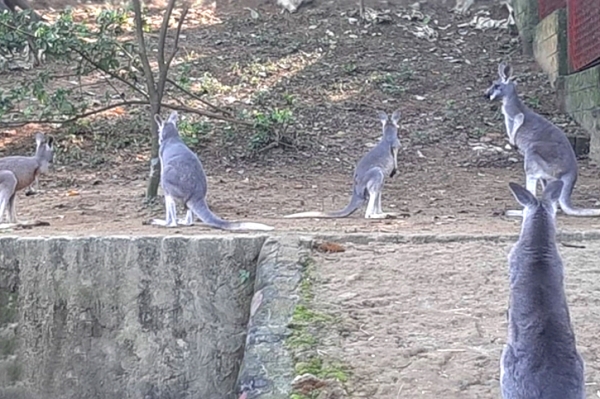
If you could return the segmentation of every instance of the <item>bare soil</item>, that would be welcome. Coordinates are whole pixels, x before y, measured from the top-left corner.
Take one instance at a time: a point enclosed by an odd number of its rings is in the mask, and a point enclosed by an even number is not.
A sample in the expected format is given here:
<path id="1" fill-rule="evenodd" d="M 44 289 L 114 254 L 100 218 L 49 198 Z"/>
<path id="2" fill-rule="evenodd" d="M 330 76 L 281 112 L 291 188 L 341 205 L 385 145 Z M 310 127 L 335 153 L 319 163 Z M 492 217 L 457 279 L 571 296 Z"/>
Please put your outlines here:
<path id="1" fill-rule="evenodd" d="M 346 252 L 333 254 L 314 253 L 317 266 L 315 306 L 323 311 L 341 318 L 342 322 L 322 337 L 321 353 L 351 366 L 352 377 L 346 387 L 349 397 L 387 399 L 410 398 L 433 398 L 464 399 L 499 398 L 499 361 L 507 330 L 506 314 L 508 295 L 507 256 L 510 244 L 470 242 L 458 243 L 411 245 L 384 244 L 358 245 L 346 244 Z M 599 330 L 596 321 L 600 314 L 600 302 L 596 294 L 600 288 L 595 267 L 600 243 L 590 242 L 583 248 L 560 248 L 566 270 L 566 290 L 579 350 L 586 364 L 587 397 L 596 397 L 600 389 L 599 347 L 597 341 Z"/>
<path id="2" fill-rule="evenodd" d="M 421 10 L 438 36 L 434 41 L 418 38 L 411 33 L 425 22 L 405 19 L 412 0 L 365 1 L 377 11 L 390 10 L 391 22 L 365 25 L 349 22 L 356 5 L 351 1 L 317 1 L 291 16 L 269 1 L 237 1 L 198 5 L 184 29 L 182 57 L 194 60 L 188 76 L 204 83 L 205 99 L 234 111 L 288 109 L 294 114 L 279 147 L 251 149 L 257 134 L 253 129 L 210 120 L 191 147 L 200 155 L 209 178 L 209 204 L 216 213 L 228 219 L 262 221 L 284 232 L 379 232 L 488 234 L 517 233 L 520 221 L 503 217 L 504 210 L 517 206 L 508 189 L 508 181 L 524 182 L 521 156 L 507 145 L 498 104 L 486 100 L 482 93 L 496 76 L 498 61 L 505 59 L 514 65 L 522 97 L 533 108 L 573 134 L 582 134 L 578 127 L 558 110 L 553 90 L 534 61 L 521 55 L 517 34 L 504 30 L 479 31 L 463 25 L 472 19 L 450 14 L 454 1 L 421 1 Z M 499 357 L 506 330 L 506 245 L 477 242 L 459 244 L 395 245 L 349 245 L 343 254 L 316 255 L 318 280 L 316 303 L 345 320 L 339 330 L 334 331 L 326 351 L 351 366 L 353 376 L 346 388 L 352 398 L 498 398 Z M 56 136 L 58 146 L 53 173 L 40 179 L 41 192 L 30 197 L 20 193 L 17 202 L 20 219 L 49 221 L 50 226 L 4 233 L 24 235 L 72 235 L 225 234 L 200 225 L 166 230 L 142 224 L 152 217 L 164 217 L 163 203 L 144 204 L 150 145 L 146 114 L 133 109 L 93 120 L 91 124 L 54 129 L 39 125 L 0 131 L 0 156 L 33 153 L 33 131 L 44 130 Z M 383 210 L 402 214 L 394 220 L 364 220 L 361 212 L 342 220 L 286 220 L 280 216 L 293 212 L 342 208 L 349 198 L 353 165 L 381 135 L 376 110 L 402 110 L 400 172 L 385 183 Z M 579 345 L 586 362 L 590 397 L 596 394 L 600 381 L 596 321 L 600 315 L 596 272 L 586 265 L 596 265 L 597 244 L 585 250 L 563 248 L 567 266 L 567 289 Z M 600 206 L 599 168 L 583 158 L 573 203 L 584 207 Z M 561 230 L 600 230 L 600 219 L 558 218 Z M 495 1 L 480 0 L 472 11 L 487 10 L 493 18 L 506 18 L 506 12 Z M 27 71 L 0 75 L 0 86 L 27 77 Z M 98 5 L 49 1 L 39 6 L 92 8 Z M 253 19 L 246 6 L 259 12 L 259 19 Z M 182 115 L 183 120 L 199 121 L 191 115 Z"/>
<path id="3" fill-rule="evenodd" d="M 524 182 L 521 156 L 514 150 L 508 149 L 498 104 L 487 101 L 481 94 L 496 75 L 497 63 L 504 58 L 514 64 L 521 94 L 530 106 L 552 119 L 572 135 L 581 133 L 576 125 L 558 112 L 552 88 L 533 60 L 521 56 L 517 34 L 504 30 L 481 31 L 459 25 L 468 23 L 472 17 L 458 17 L 449 12 L 454 2 L 421 2 L 421 10 L 439 36 L 433 41 L 417 38 L 411 32 L 424 23 L 401 18 L 409 12 L 409 0 L 366 3 L 381 12 L 389 9 L 392 22 L 376 24 L 351 24 L 349 17 L 357 9 L 352 2 L 318 2 L 291 16 L 270 2 L 237 3 L 233 1 L 197 7 L 185 29 L 181 54 L 196 54 L 190 78 L 210 76 L 206 99 L 236 112 L 246 109 L 290 109 L 294 118 L 282 135 L 292 143 L 269 149 L 250 150 L 255 130 L 211 120 L 192 146 L 202 159 L 209 177 L 209 202 L 214 211 L 226 218 L 264 221 L 283 231 L 500 232 L 514 232 L 518 222 L 501 217 L 503 211 L 516 205 L 506 186 L 509 181 Z M 0 155 L 27 154 L 33 152 L 33 131 L 42 129 L 57 136 L 58 147 L 53 174 L 41 178 L 41 194 L 18 197 L 19 218 L 45 220 L 51 225 L 17 232 L 24 235 L 133 234 L 165 234 L 165 230 L 141 224 L 152 217 L 163 217 L 162 203 L 150 207 L 143 202 L 148 173 L 149 137 L 145 113 L 128 110 L 93 120 L 91 125 L 77 125 L 54 130 L 34 125 L 0 132 Z M 400 173 L 385 184 L 383 209 L 402 214 L 398 220 L 365 221 L 360 211 L 346 220 L 285 220 L 280 217 L 289 212 L 341 208 L 349 198 L 353 165 L 381 133 L 375 110 L 392 111 L 398 107 L 402 112 Z M 594 206 L 599 204 L 597 167 L 582 159 L 574 200 L 580 206 Z M 592 229 L 600 227 L 600 220 L 564 218 L 562 228 Z M 488 10 L 493 18 L 506 18 L 506 11 L 493 1 L 480 1 L 472 11 Z M 173 230 L 168 233 L 202 234 L 215 232 L 201 225 Z M 0 81 L 26 78 L 27 72 L 0 75 Z M 246 7 L 255 7 L 261 18 L 252 19 Z"/>

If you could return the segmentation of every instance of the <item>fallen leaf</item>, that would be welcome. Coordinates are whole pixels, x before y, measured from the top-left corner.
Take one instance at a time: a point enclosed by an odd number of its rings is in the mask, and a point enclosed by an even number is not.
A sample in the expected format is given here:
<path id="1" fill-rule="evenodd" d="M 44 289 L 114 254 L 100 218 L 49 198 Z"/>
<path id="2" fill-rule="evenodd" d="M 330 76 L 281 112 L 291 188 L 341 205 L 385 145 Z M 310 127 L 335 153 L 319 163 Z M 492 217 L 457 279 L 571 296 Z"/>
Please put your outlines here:
<path id="1" fill-rule="evenodd" d="M 80 193 L 74 190 L 69 190 L 68 192 L 67 190 L 66 196 L 70 196 L 68 197 L 74 196 L 78 196 L 79 194 Z"/>
<path id="2" fill-rule="evenodd" d="M 317 245 L 316 248 L 318 251 L 326 253 L 334 253 L 345 252 L 345 248 L 341 245 L 337 243 L 329 242 L 324 242 Z"/>

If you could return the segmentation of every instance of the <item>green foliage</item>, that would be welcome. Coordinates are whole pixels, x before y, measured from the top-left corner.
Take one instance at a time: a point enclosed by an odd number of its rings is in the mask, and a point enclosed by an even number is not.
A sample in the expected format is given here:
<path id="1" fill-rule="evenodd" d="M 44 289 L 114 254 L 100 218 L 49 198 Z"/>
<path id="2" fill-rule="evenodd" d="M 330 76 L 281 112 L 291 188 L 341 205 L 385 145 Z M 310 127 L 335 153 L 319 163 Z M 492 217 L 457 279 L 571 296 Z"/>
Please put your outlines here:
<path id="1" fill-rule="evenodd" d="M 56 21 L 51 23 L 33 21 L 26 12 L 0 14 L 0 53 L 22 51 L 29 47 L 43 54 L 46 60 L 50 60 L 64 68 L 59 75 L 71 77 L 70 84 L 54 84 L 58 78 L 47 69 L 39 71 L 32 77 L 30 73 L 20 79 L 16 79 L 13 86 L 0 88 L 0 119 L 9 118 L 15 120 L 41 120 L 64 121 L 91 110 L 93 101 L 96 108 L 106 106 L 115 98 L 121 98 L 124 94 L 111 83 L 98 105 L 98 97 L 92 99 L 84 93 L 82 86 L 85 79 L 99 72 L 111 78 L 119 77 L 123 80 L 132 81 L 143 81 L 141 62 L 137 50 L 137 44 L 130 33 L 132 17 L 131 12 L 120 10 L 102 10 L 91 24 L 74 21 L 72 10 L 68 8 L 61 13 Z"/>
<path id="2" fill-rule="evenodd" d="M 269 146 L 275 146 L 280 144 L 283 137 L 283 133 L 288 126 L 293 120 L 292 111 L 289 109 L 280 109 L 276 108 L 267 113 L 256 111 L 253 114 L 253 121 L 255 132 L 251 138 L 250 143 L 251 150 L 259 150 Z"/>
<path id="3" fill-rule="evenodd" d="M 188 119 L 183 119 L 178 122 L 178 129 L 182 139 L 187 146 L 193 147 L 201 143 L 207 136 L 210 131 L 211 127 L 210 123 L 203 121 L 191 121 Z"/>
<path id="4" fill-rule="evenodd" d="M 239 271 L 240 280 L 242 284 L 246 283 L 250 279 L 251 275 L 252 274 L 248 271 L 244 269 L 243 269 Z"/>

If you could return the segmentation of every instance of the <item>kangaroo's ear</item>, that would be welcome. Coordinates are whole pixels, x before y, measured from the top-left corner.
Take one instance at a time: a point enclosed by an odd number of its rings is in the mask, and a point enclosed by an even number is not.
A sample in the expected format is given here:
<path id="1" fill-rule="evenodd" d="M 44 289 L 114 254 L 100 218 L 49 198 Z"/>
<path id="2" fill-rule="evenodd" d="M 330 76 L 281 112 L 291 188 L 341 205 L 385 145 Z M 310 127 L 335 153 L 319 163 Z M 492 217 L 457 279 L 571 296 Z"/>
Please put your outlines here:
<path id="1" fill-rule="evenodd" d="M 535 206 L 539 203 L 535 196 L 519 184 L 510 182 L 509 186 L 516 200 L 525 208 Z"/>
<path id="2" fill-rule="evenodd" d="M 394 125 L 397 126 L 398 126 L 398 123 L 401 117 L 401 111 L 399 110 L 395 110 L 397 111 L 394 111 L 391 117 L 391 119 Z"/>
<path id="3" fill-rule="evenodd" d="M 39 132 L 35 134 L 36 148 L 38 148 L 44 141 L 45 137 L 43 133 Z"/>
<path id="4" fill-rule="evenodd" d="M 176 125 L 178 120 L 178 112 L 176 111 L 172 111 L 168 118 L 167 122 L 172 123 Z"/>
<path id="5" fill-rule="evenodd" d="M 513 73 L 512 67 L 508 64 L 507 64 L 503 62 L 499 64 L 498 68 L 498 72 L 499 76 L 504 82 L 508 82 L 512 77 L 512 71 Z"/>
<path id="6" fill-rule="evenodd" d="M 547 184 L 542 194 L 542 201 L 554 204 L 559 200 L 564 184 L 562 180 L 555 180 Z"/>
<path id="7" fill-rule="evenodd" d="M 54 138 L 51 136 L 47 136 L 46 143 L 49 149 L 52 149 L 53 147 Z"/>
<path id="8" fill-rule="evenodd" d="M 164 123 L 163 119 L 162 118 L 159 114 L 155 114 L 157 115 L 154 115 L 154 119 L 156 123 L 159 128 L 159 129 L 163 127 Z"/>
<path id="9" fill-rule="evenodd" d="M 388 120 L 388 115 L 383 111 L 378 111 L 377 115 L 381 123 L 385 125 L 385 124 Z"/>

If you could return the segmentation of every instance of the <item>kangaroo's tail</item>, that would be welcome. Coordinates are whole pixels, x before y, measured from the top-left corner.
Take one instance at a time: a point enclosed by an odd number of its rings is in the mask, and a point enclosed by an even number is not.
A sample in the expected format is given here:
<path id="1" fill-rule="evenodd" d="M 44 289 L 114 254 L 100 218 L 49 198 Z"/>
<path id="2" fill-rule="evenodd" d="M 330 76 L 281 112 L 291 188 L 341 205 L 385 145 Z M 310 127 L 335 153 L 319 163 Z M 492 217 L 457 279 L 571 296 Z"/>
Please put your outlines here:
<path id="1" fill-rule="evenodd" d="M 186 203 L 186 205 L 197 217 L 201 219 L 203 223 L 212 227 L 224 230 L 235 231 L 246 230 L 269 231 L 273 230 L 274 227 L 259 223 L 249 222 L 233 222 L 227 221 L 214 214 L 209 208 L 205 200 L 201 199 L 202 200 L 191 200 Z"/>
<path id="2" fill-rule="evenodd" d="M 571 201 L 571 197 L 577 178 L 576 176 L 568 175 L 562 178 L 564 184 L 559 200 L 560 207 L 565 214 L 572 216 L 587 217 L 600 216 L 600 209 L 580 208 L 576 208 L 572 206 Z"/>
<path id="3" fill-rule="evenodd" d="M 343 218 L 349 216 L 357 210 L 361 206 L 364 204 L 365 200 L 355 193 L 353 193 L 352 197 L 349 204 L 345 208 L 341 210 L 328 212 L 305 212 L 287 215 L 284 216 L 284 218 Z"/>

